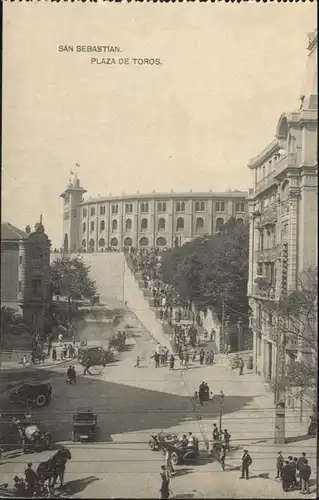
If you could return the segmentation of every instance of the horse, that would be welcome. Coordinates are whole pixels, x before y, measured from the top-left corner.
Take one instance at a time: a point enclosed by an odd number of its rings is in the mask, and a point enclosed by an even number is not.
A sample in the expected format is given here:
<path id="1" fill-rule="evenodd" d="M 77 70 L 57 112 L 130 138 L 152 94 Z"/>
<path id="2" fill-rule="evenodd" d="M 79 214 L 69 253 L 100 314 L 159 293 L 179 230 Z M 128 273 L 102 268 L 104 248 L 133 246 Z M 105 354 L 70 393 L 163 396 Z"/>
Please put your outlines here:
<path id="1" fill-rule="evenodd" d="M 64 446 L 61 446 L 57 452 L 48 460 L 44 462 L 40 463 L 37 469 L 37 474 L 40 480 L 43 484 L 48 481 L 49 490 L 52 491 L 56 483 L 58 476 L 60 480 L 60 487 L 64 486 L 63 485 L 65 469 L 67 461 L 72 459 L 70 450 Z"/>

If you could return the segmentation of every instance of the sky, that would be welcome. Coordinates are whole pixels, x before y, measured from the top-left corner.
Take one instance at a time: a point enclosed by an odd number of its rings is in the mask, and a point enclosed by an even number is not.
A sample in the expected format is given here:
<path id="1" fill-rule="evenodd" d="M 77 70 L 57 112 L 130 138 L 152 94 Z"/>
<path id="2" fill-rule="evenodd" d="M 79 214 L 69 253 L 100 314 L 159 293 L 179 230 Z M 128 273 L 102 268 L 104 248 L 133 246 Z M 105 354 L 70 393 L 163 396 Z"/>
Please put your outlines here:
<path id="1" fill-rule="evenodd" d="M 88 196 L 174 191 L 221 191 L 229 189 L 249 190 L 253 183 L 247 162 L 273 140 L 280 114 L 298 108 L 306 70 L 308 33 L 315 28 L 316 3 L 224 4 L 158 4 L 66 3 L 40 3 L 4 3 L 3 120 L 2 169 L 2 220 L 24 229 L 27 224 L 34 226 L 42 212 L 44 225 L 54 247 L 62 246 L 62 201 L 59 195 L 65 188 L 76 163 L 80 164 L 77 171 Z M 81 52 L 59 52 L 58 45 L 99 45 L 120 47 L 121 53 L 92 54 Z M 92 58 L 127 58 L 131 64 L 91 64 Z M 134 65 L 132 58 L 160 58 L 161 65 Z"/>

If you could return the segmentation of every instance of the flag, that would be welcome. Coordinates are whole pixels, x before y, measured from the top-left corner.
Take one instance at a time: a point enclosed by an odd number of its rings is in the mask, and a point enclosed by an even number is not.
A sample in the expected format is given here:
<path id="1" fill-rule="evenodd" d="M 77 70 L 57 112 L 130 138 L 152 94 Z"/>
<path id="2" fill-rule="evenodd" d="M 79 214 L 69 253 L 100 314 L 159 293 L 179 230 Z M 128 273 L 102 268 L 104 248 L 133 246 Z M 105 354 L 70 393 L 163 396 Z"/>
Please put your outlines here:
<path id="1" fill-rule="evenodd" d="M 74 175 L 74 173 L 71 169 L 70 171 L 70 174 L 73 175 Z"/>
<path id="2" fill-rule="evenodd" d="M 80 167 L 80 164 L 76 163 L 75 165 L 76 167 Z"/>

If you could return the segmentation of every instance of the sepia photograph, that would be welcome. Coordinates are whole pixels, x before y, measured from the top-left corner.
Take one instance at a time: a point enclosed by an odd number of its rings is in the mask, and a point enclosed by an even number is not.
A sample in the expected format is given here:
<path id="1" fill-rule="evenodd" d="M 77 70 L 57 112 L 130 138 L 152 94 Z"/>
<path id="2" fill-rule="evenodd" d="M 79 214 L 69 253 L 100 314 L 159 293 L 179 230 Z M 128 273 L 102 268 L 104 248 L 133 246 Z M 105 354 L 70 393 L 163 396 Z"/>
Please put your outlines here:
<path id="1" fill-rule="evenodd" d="M 240 4 L 223 2 L 53 2 L 4 2 L 2 29 L 2 165 L 0 387 L 0 498 L 273 499 L 317 498 L 317 416 L 318 199 L 317 2 L 250 2 Z"/>

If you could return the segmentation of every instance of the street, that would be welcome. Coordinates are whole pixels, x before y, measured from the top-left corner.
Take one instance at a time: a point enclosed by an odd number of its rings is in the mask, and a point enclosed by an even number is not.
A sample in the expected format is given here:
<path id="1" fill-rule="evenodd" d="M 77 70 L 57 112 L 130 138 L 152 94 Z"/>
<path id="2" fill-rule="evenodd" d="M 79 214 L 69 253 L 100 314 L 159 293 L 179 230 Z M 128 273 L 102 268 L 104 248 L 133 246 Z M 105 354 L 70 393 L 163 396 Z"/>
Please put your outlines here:
<path id="1" fill-rule="evenodd" d="M 171 482 L 172 496 L 176 498 L 242 498 L 263 498 L 300 497 L 300 492 L 283 493 L 280 482 L 274 478 L 277 452 L 279 448 L 272 441 L 274 422 L 270 398 L 261 382 L 248 373 L 240 377 L 237 370 L 233 373 L 219 364 L 199 366 L 199 362 L 193 362 L 188 370 L 180 370 L 178 363 L 174 371 L 169 371 L 167 366 L 155 368 L 154 360 L 150 358 L 155 348 L 155 342 L 136 321 L 134 317 L 127 315 L 125 322 L 132 326 L 125 351 L 112 366 L 91 368 L 93 375 L 82 376 L 83 368 L 75 362 L 75 367 L 78 377 L 77 385 L 67 385 L 65 373 L 69 363 L 58 364 L 54 369 L 43 369 L 53 385 L 53 396 L 50 406 L 39 410 L 37 414 L 46 429 L 52 431 L 54 440 L 67 444 L 72 454 L 72 460 L 67 464 L 63 496 L 109 498 L 119 497 L 154 498 L 159 496 L 160 480 L 159 473 L 163 460 L 162 453 L 149 450 L 148 442 L 151 434 L 164 430 L 180 434 L 191 432 L 200 439 L 201 457 L 195 466 L 178 466 L 178 472 Z M 211 437 L 212 423 L 219 423 L 220 407 L 218 394 L 221 389 L 225 395 L 222 427 L 227 428 L 232 436 L 233 449 L 226 458 L 226 470 L 222 471 L 219 462 L 209 458 L 205 449 L 205 440 Z M 71 443 L 72 417 L 79 407 L 91 407 L 98 415 L 98 434 L 95 443 Z M 15 474 L 23 474 L 26 463 L 32 461 L 35 467 L 41 461 L 48 459 L 52 453 L 44 452 L 39 454 L 12 456 L 3 459 L 0 464 L 0 483 L 11 482 Z M 306 450 L 315 478 L 315 438 L 280 446 L 285 455 L 299 456 L 302 451 Z M 212 401 L 202 406 L 194 402 L 192 396 L 202 380 L 207 382 L 215 395 Z M 248 448 L 253 460 L 250 481 L 239 481 L 241 457 L 244 448 Z M 141 360 L 141 368 L 133 368 L 138 355 Z"/>

